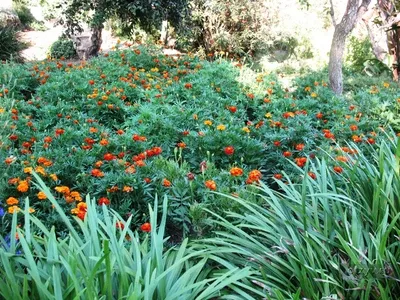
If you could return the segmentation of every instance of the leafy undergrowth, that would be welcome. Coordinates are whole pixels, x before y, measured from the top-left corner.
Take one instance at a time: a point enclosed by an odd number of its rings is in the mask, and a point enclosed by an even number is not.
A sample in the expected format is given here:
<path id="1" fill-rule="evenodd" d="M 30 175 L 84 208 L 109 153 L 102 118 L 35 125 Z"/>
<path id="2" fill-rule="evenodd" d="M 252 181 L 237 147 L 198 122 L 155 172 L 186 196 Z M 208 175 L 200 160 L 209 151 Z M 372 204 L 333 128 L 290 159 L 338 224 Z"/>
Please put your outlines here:
<path id="1" fill-rule="evenodd" d="M 241 211 L 241 205 L 212 191 L 240 196 L 257 203 L 261 200 L 253 194 L 260 180 L 279 190 L 276 179 L 302 181 L 296 169 L 325 156 L 333 157 L 327 161 L 338 181 L 345 162 L 365 149 L 375 148 L 377 142 L 386 138 L 387 124 L 398 130 L 399 92 L 392 84 L 386 83 L 357 90 L 347 99 L 335 97 L 324 82 L 314 75 L 299 79 L 293 94 L 282 88 L 274 74 L 255 74 L 245 67 L 222 60 L 206 61 L 192 56 L 164 57 L 156 48 L 140 46 L 128 50 L 112 52 L 96 59 L 76 65 L 62 61 L 50 60 L 31 65 L 7 63 L 0 66 L 0 115 L 1 121 L 0 178 L 1 223 L 1 234 L 9 233 L 13 214 L 24 207 L 26 196 L 30 198 L 30 210 L 49 227 L 54 226 L 58 235 L 66 234 L 67 230 L 44 192 L 31 183 L 32 172 L 36 171 L 56 196 L 56 200 L 66 213 L 85 219 L 84 207 L 85 195 L 90 194 L 97 199 L 98 209 L 107 204 L 126 219 L 131 218 L 131 227 L 136 228 L 148 221 L 147 207 L 154 202 L 155 195 L 169 197 L 167 231 L 176 235 L 176 240 L 188 233 L 204 234 L 211 231 L 215 225 L 209 221 L 210 214 L 203 209 L 223 214 L 229 211 Z M 355 142 L 360 150 L 346 146 L 349 141 Z M 316 178 L 316 174 L 310 170 L 309 178 Z M 18 214 L 18 223 L 23 223 L 22 215 Z"/>

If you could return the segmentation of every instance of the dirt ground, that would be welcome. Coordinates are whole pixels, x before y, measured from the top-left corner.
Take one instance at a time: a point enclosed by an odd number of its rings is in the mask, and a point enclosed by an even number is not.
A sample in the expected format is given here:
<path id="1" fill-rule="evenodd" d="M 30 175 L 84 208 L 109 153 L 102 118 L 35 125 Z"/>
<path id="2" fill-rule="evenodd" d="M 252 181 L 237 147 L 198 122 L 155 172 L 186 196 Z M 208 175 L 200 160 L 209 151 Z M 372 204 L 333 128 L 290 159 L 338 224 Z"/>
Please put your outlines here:
<path id="1" fill-rule="evenodd" d="M 46 59 L 48 53 L 51 46 L 62 34 L 63 30 L 62 26 L 54 26 L 45 31 L 24 31 L 19 33 L 20 40 L 28 44 L 28 48 L 24 49 L 21 54 L 25 61 L 36 61 Z M 111 32 L 104 30 L 102 36 L 103 41 L 102 46 L 102 51 L 106 52 L 110 51 L 112 47 L 116 44 L 118 38 L 112 36 Z"/>
<path id="2" fill-rule="evenodd" d="M 38 61 L 46 59 L 49 52 L 51 46 L 62 34 L 63 30 L 62 26 L 54 26 L 48 25 L 49 29 L 45 31 L 24 31 L 19 33 L 20 40 L 28 44 L 28 48 L 22 51 L 21 55 L 25 61 Z M 110 31 L 103 30 L 102 36 L 103 42 L 101 48 L 102 52 L 108 52 L 116 45 L 118 38 L 112 35 Z M 164 49 L 164 54 L 173 56 L 181 53 L 174 49 Z"/>

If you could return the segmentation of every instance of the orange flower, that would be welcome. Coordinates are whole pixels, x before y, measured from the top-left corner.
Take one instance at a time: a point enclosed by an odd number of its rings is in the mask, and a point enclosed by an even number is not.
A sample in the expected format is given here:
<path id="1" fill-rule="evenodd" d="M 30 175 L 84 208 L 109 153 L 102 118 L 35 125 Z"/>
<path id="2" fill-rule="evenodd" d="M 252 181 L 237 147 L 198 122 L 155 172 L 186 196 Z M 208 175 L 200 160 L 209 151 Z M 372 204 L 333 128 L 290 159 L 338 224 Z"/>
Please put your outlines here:
<path id="1" fill-rule="evenodd" d="M 92 176 L 97 177 L 104 177 L 104 174 L 101 170 L 97 169 L 92 169 L 91 174 Z"/>
<path id="2" fill-rule="evenodd" d="M 15 206 L 10 206 L 8 209 L 8 213 L 13 214 L 20 211 L 21 210 L 18 206 L 14 205 Z"/>
<path id="3" fill-rule="evenodd" d="M 228 146 L 224 148 L 224 153 L 227 155 L 233 155 L 235 151 L 234 147 L 232 146 Z"/>
<path id="4" fill-rule="evenodd" d="M 250 171 L 248 176 L 248 180 L 252 182 L 257 181 L 259 181 L 261 179 L 262 175 L 260 171 L 258 170 L 253 170 L 251 171 Z"/>
<path id="5" fill-rule="evenodd" d="M 316 174 L 312 172 L 308 172 L 308 176 L 309 176 L 313 179 L 315 180 L 317 176 L 316 175 Z"/>
<path id="6" fill-rule="evenodd" d="M 124 186 L 122 191 L 128 193 L 133 191 L 133 187 L 128 186 Z"/>
<path id="7" fill-rule="evenodd" d="M 192 88 L 192 84 L 191 83 L 187 83 L 184 85 L 186 89 L 191 89 Z"/>
<path id="8" fill-rule="evenodd" d="M 65 195 L 69 195 L 70 194 L 70 190 L 69 187 L 65 186 L 58 186 L 54 188 L 56 191 Z"/>
<path id="9" fill-rule="evenodd" d="M 55 130 L 55 136 L 59 136 L 63 134 L 64 134 L 65 130 L 60 128 L 59 128 Z"/>
<path id="10" fill-rule="evenodd" d="M 79 192 L 75 191 L 73 191 L 70 193 L 70 197 L 72 197 L 75 201 L 80 202 L 78 201 L 82 201 L 82 197 L 81 197 Z"/>
<path id="11" fill-rule="evenodd" d="M 307 158 L 305 157 L 298 157 L 300 158 L 295 158 L 295 160 L 296 164 L 300 167 L 302 167 L 306 164 L 307 160 Z"/>
<path id="12" fill-rule="evenodd" d="M 212 180 L 208 180 L 205 182 L 205 186 L 209 189 L 215 191 L 217 187 L 216 183 Z"/>
<path id="13" fill-rule="evenodd" d="M 235 113 L 237 111 L 237 107 L 235 106 L 229 106 L 228 109 L 231 113 Z"/>
<path id="14" fill-rule="evenodd" d="M 141 225 L 140 228 L 142 231 L 147 232 L 151 232 L 151 224 L 149 223 L 145 223 Z"/>
<path id="15" fill-rule="evenodd" d="M 125 169 L 125 173 L 130 174 L 132 174 L 136 173 L 136 170 L 134 166 L 132 165 L 130 166 Z"/>
<path id="16" fill-rule="evenodd" d="M 350 127 L 349 127 L 351 131 L 356 131 L 358 128 L 358 126 L 353 124 L 354 125 L 350 125 Z"/>
<path id="17" fill-rule="evenodd" d="M 164 178 L 163 181 L 162 185 L 165 187 L 171 187 L 172 184 L 171 183 L 169 180 Z"/>
<path id="18" fill-rule="evenodd" d="M 241 168 L 237 167 L 233 167 L 232 169 L 231 167 L 230 174 L 235 177 L 242 176 L 243 174 L 243 170 Z"/>
<path id="19" fill-rule="evenodd" d="M 39 200 L 43 200 L 47 199 L 47 197 L 43 191 L 41 191 L 37 193 L 37 196 Z"/>
<path id="20" fill-rule="evenodd" d="M 106 153 L 107 154 L 104 154 L 103 158 L 105 159 L 103 160 L 110 161 L 116 159 L 116 156 L 110 153 Z"/>
<path id="21" fill-rule="evenodd" d="M 100 199 L 99 197 L 98 204 L 99 205 L 108 205 L 110 204 L 110 200 L 109 199 L 105 197 L 101 197 Z"/>
<path id="22" fill-rule="evenodd" d="M 77 215 L 77 217 L 81 219 L 82 220 L 84 220 L 87 210 L 87 204 L 83 202 L 79 202 L 77 205 L 77 207 L 71 210 L 71 213 Z"/>
<path id="23" fill-rule="evenodd" d="M 337 156 L 336 159 L 338 161 L 344 162 L 348 162 L 348 158 L 344 156 Z"/>
<path id="24" fill-rule="evenodd" d="M 283 176 L 282 174 L 278 173 L 276 174 L 275 174 L 272 176 L 276 179 L 281 180 Z"/>
<path id="25" fill-rule="evenodd" d="M 295 149 L 299 151 L 302 151 L 304 149 L 305 145 L 303 144 L 296 144 Z"/>
<path id="26" fill-rule="evenodd" d="M 103 146 L 105 146 L 109 144 L 108 140 L 107 139 L 104 139 L 100 140 L 99 144 Z"/>
<path id="27" fill-rule="evenodd" d="M 28 181 L 27 180 L 24 180 L 20 181 L 17 187 L 17 189 L 18 191 L 23 193 L 28 191 L 29 187 Z"/>
<path id="28" fill-rule="evenodd" d="M 49 176 L 53 181 L 57 181 L 58 179 L 57 175 L 55 174 L 50 174 Z"/>
<path id="29" fill-rule="evenodd" d="M 285 151 L 284 153 L 283 151 L 283 156 L 285 157 L 289 157 L 293 154 L 289 151 Z"/>
<path id="30" fill-rule="evenodd" d="M 186 144 L 183 142 L 179 142 L 177 145 L 178 147 L 183 149 L 186 148 Z"/>
<path id="31" fill-rule="evenodd" d="M 340 173 L 339 174 L 343 172 L 343 168 L 339 166 L 334 166 L 333 169 L 336 173 Z"/>
<path id="32" fill-rule="evenodd" d="M 7 205 L 11 206 L 16 205 L 19 203 L 19 200 L 13 197 L 9 197 L 6 201 Z"/>

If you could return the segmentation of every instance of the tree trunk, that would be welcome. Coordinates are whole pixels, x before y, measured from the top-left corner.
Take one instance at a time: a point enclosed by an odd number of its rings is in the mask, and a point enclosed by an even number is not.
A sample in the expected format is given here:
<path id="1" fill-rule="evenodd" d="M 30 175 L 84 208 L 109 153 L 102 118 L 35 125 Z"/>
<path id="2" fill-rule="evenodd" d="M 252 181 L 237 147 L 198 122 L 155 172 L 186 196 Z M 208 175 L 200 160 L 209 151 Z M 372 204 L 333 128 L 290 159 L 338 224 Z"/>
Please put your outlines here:
<path id="1" fill-rule="evenodd" d="M 363 0 L 361 4 L 359 4 L 359 0 L 348 0 L 346 10 L 342 19 L 340 23 L 336 25 L 336 24 L 331 46 L 328 70 L 329 72 L 329 80 L 330 86 L 334 93 L 340 95 L 343 91 L 343 76 L 342 71 L 343 57 L 345 46 L 346 39 L 349 34 L 353 29 L 357 21 L 366 11 L 369 4 L 372 0 Z M 333 6 L 332 9 L 333 12 Z"/>
<path id="2" fill-rule="evenodd" d="M 380 17 L 378 8 L 374 7 L 365 14 L 362 19 L 367 28 L 368 34 L 371 44 L 373 53 L 378 60 L 387 65 L 387 59 L 389 51 L 388 48 L 388 38 L 387 34 L 381 25 L 377 24 L 375 21 Z"/>
<path id="3" fill-rule="evenodd" d="M 87 58 L 97 56 L 100 50 L 102 42 L 102 31 L 104 26 L 101 24 L 97 26 L 93 26 L 91 29 L 91 34 L 90 41 L 91 39 L 91 44 L 87 50 Z"/>

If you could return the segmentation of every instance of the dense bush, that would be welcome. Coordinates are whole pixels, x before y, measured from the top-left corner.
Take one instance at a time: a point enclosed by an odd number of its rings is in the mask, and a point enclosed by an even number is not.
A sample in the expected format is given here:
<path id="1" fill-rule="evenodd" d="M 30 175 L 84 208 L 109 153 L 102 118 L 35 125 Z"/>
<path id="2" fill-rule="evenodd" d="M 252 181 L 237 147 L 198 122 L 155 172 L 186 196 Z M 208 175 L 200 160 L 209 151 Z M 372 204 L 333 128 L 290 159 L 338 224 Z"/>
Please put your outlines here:
<path id="1" fill-rule="evenodd" d="M 63 57 L 63 58 L 68 59 L 76 57 L 76 52 L 73 41 L 69 39 L 63 38 L 59 38 L 58 40 L 54 42 L 50 48 L 49 53 L 52 58 L 54 58 L 59 59 Z"/>
<path id="2" fill-rule="evenodd" d="M 359 104 L 359 97 L 348 100 L 335 97 L 318 75 L 311 75 L 298 81 L 298 89 L 292 94 L 281 87 L 273 75 L 257 74 L 244 67 L 221 60 L 210 62 L 189 56 L 174 58 L 161 55 L 158 49 L 137 47 L 130 50 L 112 52 L 87 63 L 75 64 L 54 60 L 14 69 L 21 78 L 17 83 L 2 78 L 1 98 L 9 99 L 13 107 L 2 112 L 10 124 L 3 135 L 8 137 L 0 150 L 0 163 L 4 171 L 0 179 L 0 196 L 3 208 L 11 212 L 19 207 L 7 203 L 23 203 L 25 196 L 29 196 L 36 215 L 62 233 L 63 226 L 43 194 L 34 186 L 30 185 L 31 172 L 35 170 L 41 174 L 49 187 L 57 192 L 57 199 L 65 211 L 72 210 L 88 193 L 108 204 L 123 216 L 132 215 L 134 224 L 145 222 L 147 205 L 153 203 L 155 194 L 170 196 L 168 231 L 180 236 L 194 231 L 201 235 L 211 229 L 204 207 L 222 214 L 226 211 L 239 209 L 237 204 L 209 191 L 237 194 L 257 202 L 253 194 L 254 186 L 260 179 L 277 187 L 274 179 L 289 173 L 294 182 L 301 180 L 295 166 L 304 167 L 307 162 L 336 149 L 337 143 L 356 142 L 361 149 L 371 147 L 384 136 L 378 126 L 383 125 L 379 113 Z M 372 97 L 398 97 L 396 89 L 391 87 L 380 93 L 375 93 Z M 4 230 L 8 230 L 11 215 L 7 214 L 2 222 Z M 0 74 L 13 72 L 13 67 L 1 66 Z M 398 109 L 399 102 L 392 101 L 387 109 Z M 353 149 L 347 149 L 350 154 L 355 155 Z"/>
<path id="3" fill-rule="evenodd" d="M 21 59 L 19 54 L 22 49 L 24 48 L 24 44 L 19 41 L 18 41 L 16 28 L 8 26 L 4 27 L 0 26 L 0 60 L 8 60 L 12 59 L 19 60 Z"/>

